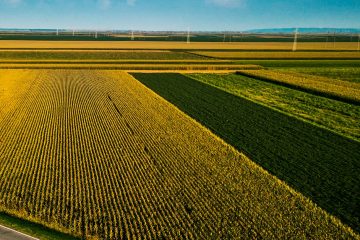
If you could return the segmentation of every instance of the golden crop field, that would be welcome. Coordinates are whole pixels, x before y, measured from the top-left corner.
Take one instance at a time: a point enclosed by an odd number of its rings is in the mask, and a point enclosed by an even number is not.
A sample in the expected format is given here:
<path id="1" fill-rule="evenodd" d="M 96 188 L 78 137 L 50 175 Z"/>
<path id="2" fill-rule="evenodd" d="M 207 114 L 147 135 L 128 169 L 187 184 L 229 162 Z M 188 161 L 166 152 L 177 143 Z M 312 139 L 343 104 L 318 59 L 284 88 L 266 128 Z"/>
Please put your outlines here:
<path id="1" fill-rule="evenodd" d="M 266 80 L 289 86 L 296 88 L 303 89 L 319 95 L 323 95 L 332 98 L 338 99 L 347 102 L 354 102 L 358 104 L 360 103 L 360 84 L 358 83 L 332 79 L 326 77 L 314 76 L 306 74 L 291 72 L 284 72 L 269 70 L 240 70 L 238 74 L 243 74 L 247 76 L 258 78 L 262 80 Z"/>
<path id="2" fill-rule="evenodd" d="M 256 65 L 232 64 L 227 65 L 225 64 L 221 65 L 215 64 L 170 64 L 163 63 L 147 64 L 122 64 L 116 63 L 112 64 L 104 63 L 98 64 L 100 63 L 91 64 L 93 63 L 82 64 L 84 63 L 65 63 L 61 64 L 57 63 L 54 64 L 50 62 L 51 63 L 0 63 L 0 69 L 106 69 L 129 70 L 146 70 L 185 71 L 234 71 L 244 69 L 260 69 L 263 67 Z"/>
<path id="3" fill-rule="evenodd" d="M 243 49 L 260 50 L 270 49 L 275 50 L 292 50 L 293 42 L 213 42 L 193 42 L 189 44 L 185 42 L 158 42 L 146 41 L 142 42 L 126 41 L 105 41 L 107 42 L 99 41 L 38 41 L 16 40 L 2 40 L 0 48 L 3 49 L 24 49 L 28 48 L 39 49 L 64 49 L 68 48 L 73 49 L 130 49 L 205 49 L 228 49 L 239 50 Z M 298 42 L 298 49 L 301 50 L 357 50 L 357 42 L 337 42 L 335 47 L 329 46 L 325 43 L 319 42 Z"/>
<path id="4" fill-rule="evenodd" d="M 143 85 L 125 72 L 92 70 L 0 70 L 0 194 L 0 210 L 28 219 L 76 236 L 113 239 L 138 238 L 240 239 L 276 238 L 313 239 L 344 239 L 357 237 L 352 230 L 274 177 Z"/>
<path id="5" fill-rule="evenodd" d="M 285 52 L 270 52 L 266 51 L 260 52 L 253 51 L 249 52 L 216 52 L 196 51 L 195 54 L 203 55 L 208 57 L 236 59 L 360 59 L 360 52 L 335 52 L 337 51 L 331 52 L 291 52 L 293 51 Z"/>

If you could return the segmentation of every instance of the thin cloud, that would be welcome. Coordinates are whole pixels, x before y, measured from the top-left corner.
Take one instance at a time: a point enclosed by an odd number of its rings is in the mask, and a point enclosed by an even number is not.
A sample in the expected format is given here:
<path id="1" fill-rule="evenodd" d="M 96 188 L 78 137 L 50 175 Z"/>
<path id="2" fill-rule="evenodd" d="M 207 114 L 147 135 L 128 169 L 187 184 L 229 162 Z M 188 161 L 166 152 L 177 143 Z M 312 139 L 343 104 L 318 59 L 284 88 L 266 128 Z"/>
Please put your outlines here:
<path id="1" fill-rule="evenodd" d="M 230 8 L 239 7 L 244 6 L 245 2 L 245 0 L 207 0 L 208 3 L 214 4 L 218 6 Z"/>
<path id="2" fill-rule="evenodd" d="M 98 2 L 100 6 L 100 8 L 104 9 L 108 9 L 111 5 L 111 0 L 98 0 Z"/>
<path id="3" fill-rule="evenodd" d="M 99 3 L 100 8 L 105 9 L 106 9 L 110 8 L 113 3 L 117 1 L 111 0 L 98 0 L 98 5 Z M 132 6 L 134 6 L 136 4 L 136 0 L 126 0 L 127 5 Z"/>
<path id="4" fill-rule="evenodd" d="M 131 6 L 134 6 L 136 2 L 136 0 L 127 0 L 127 4 Z"/>
<path id="5" fill-rule="evenodd" d="M 21 4 L 22 2 L 22 0 L 4 0 L 0 1 L 0 2 L 4 2 L 5 4 L 13 6 L 17 6 Z"/>

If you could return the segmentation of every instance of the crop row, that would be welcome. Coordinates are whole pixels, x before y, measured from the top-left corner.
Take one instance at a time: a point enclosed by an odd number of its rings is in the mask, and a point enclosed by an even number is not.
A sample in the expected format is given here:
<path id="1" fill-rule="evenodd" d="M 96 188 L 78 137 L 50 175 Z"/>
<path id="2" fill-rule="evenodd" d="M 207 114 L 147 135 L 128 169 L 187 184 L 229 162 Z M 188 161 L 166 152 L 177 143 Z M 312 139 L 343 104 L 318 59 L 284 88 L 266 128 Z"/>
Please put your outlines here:
<path id="1" fill-rule="evenodd" d="M 239 97 L 209 85 L 179 74 L 168 74 L 164 73 L 150 74 L 137 73 L 133 75 L 145 85 L 219 136 L 240 151 L 244 152 L 255 162 L 279 178 L 285 181 L 291 186 L 313 200 L 316 204 L 342 220 L 358 231 L 360 217 L 356 207 L 360 199 L 359 193 L 360 177 L 355 169 L 359 169 L 360 149 L 360 143 L 285 114 L 263 105 L 258 104 L 245 98 Z M 226 80 L 221 83 L 226 84 Z"/>
<path id="2" fill-rule="evenodd" d="M 223 142 L 128 75 L 118 71 L 41 70 L 37 71 L 27 71 L 16 79 L 6 78 L 0 82 L 0 90 L 12 84 L 17 87 L 6 90 L 9 97 L 0 99 L 8 108 L 0 117 L 0 209 L 77 236 L 113 239 L 138 238 L 182 238 L 197 239 L 218 238 L 304 238 L 308 236 L 319 239 L 357 237 L 351 230 L 254 164 L 247 158 Z M 0 70 L 3 76 L 21 70 Z"/>

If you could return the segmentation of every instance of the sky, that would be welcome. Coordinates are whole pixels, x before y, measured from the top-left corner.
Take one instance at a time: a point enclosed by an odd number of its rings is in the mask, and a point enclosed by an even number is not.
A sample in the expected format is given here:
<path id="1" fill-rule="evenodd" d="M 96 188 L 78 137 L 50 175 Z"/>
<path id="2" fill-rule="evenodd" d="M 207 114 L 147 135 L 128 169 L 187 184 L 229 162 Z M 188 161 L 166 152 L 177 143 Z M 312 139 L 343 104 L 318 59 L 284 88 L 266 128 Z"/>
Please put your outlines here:
<path id="1" fill-rule="evenodd" d="M 171 30 L 178 31 L 190 29 L 194 31 L 239 31 L 263 28 L 310 27 L 360 28 L 360 0 L 235 0 L 0 0 L 0 28 L 54 28 L 77 29 L 110 30 L 114 29 L 123 30 Z"/>

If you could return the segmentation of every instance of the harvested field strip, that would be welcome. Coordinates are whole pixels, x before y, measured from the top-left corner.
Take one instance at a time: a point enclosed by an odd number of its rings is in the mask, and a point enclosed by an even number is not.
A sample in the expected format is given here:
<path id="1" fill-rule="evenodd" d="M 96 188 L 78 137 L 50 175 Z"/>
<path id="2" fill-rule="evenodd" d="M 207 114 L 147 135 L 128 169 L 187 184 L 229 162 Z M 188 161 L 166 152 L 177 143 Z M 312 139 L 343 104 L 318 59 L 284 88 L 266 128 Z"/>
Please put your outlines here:
<path id="1" fill-rule="evenodd" d="M 276 50 L 292 50 L 293 42 L 233 42 L 229 43 L 217 42 L 192 42 L 190 45 L 185 42 L 155 42 L 146 41 L 142 42 L 136 41 L 109 41 L 105 42 L 101 41 L 43 41 L 9 40 L 1 40 L 1 49 L 108 49 L 114 50 L 115 49 L 139 49 L 174 50 L 178 49 L 183 50 L 200 50 L 204 49 L 208 50 L 219 49 L 233 50 L 250 49 L 265 50 L 269 49 Z M 302 42 L 298 44 L 298 50 L 329 50 L 325 43 L 317 42 Z M 357 50 L 357 42 L 337 42 L 335 48 L 331 48 L 331 50 Z"/>
<path id="2" fill-rule="evenodd" d="M 337 100 L 353 104 L 360 105 L 360 84 L 356 83 L 342 81 L 323 77 L 307 75 L 306 74 L 286 73 L 277 71 L 263 70 L 255 71 L 247 70 L 237 72 L 237 74 L 253 78 L 259 80 L 266 81 L 292 88 L 315 94 Z"/>
<path id="3" fill-rule="evenodd" d="M 290 51 L 286 52 L 271 52 L 267 51 L 257 52 L 253 51 L 247 52 L 242 51 L 240 52 L 221 52 L 195 51 L 194 54 L 198 56 L 210 57 L 214 58 L 227 59 L 306 59 L 310 60 L 317 59 L 360 59 L 360 53 L 355 51 L 349 52 L 303 52 L 299 51 L 295 52 Z"/>
<path id="4" fill-rule="evenodd" d="M 5 211 L 84 238 L 93 236 L 103 239 L 165 238 L 169 239 L 280 238 L 297 238 L 336 239 L 359 238 L 351 230 L 271 175 L 267 173 L 231 147 L 128 75 L 119 71 L 97 71 L 44 70 L 31 72 L 34 81 L 31 88 L 20 94 L 16 88 L 7 93 L 13 96 L 5 101 L 17 100 L 19 111 L 11 109 L 0 118 L 0 165 L 0 211 Z M 30 70 L 1 70 L 0 75 L 10 75 L 18 71 L 28 73 Z M 25 82 L 16 84 L 19 88 L 26 89 Z M 12 81 L 0 81 L 0 88 Z"/>
<path id="5" fill-rule="evenodd" d="M 296 72 L 301 73 L 318 76 L 326 77 L 345 81 L 360 83 L 360 68 L 358 67 L 336 67 L 332 66 L 334 67 L 320 67 L 306 68 L 298 67 L 292 68 L 276 69 L 279 70 L 290 72 Z"/>
<path id="6" fill-rule="evenodd" d="M 253 65 L 249 65 L 239 64 L 241 65 L 233 64 L 228 65 L 226 64 L 199 64 L 201 65 L 193 64 L 156 64 L 158 63 L 150 64 L 50 64 L 14 64 L 0 64 L 0 69 L 92 69 L 125 70 L 227 70 L 256 69 L 262 69 L 262 66 Z"/>
<path id="7" fill-rule="evenodd" d="M 206 64 L 210 64 L 212 65 L 217 64 L 221 65 L 222 64 L 237 64 L 236 62 L 227 60 L 170 60 L 130 60 L 132 59 L 126 60 L 101 60 L 97 59 L 93 60 L 40 60 L 0 60 L 0 64 L 194 64 L 199 65 Z"/>
<path id="8" fill-rule="evenodd" d="M 359 232 L 359 214 L 357 207 L 360 200 L 360 175 L 358 174 L 360 154 L 360 143 L 315 126 L 253 102 L 228 93 L 208 85 L 179 74 L 139 74 L 132 74 L 142 83 L 192 117 L 216 134 L 239 150 L 244 152 L 254 161 L 311 199 L 321 207 L 339 218 Z"/>
<path id="9" fill-rule="evenodd" d="M 18 53 L 68 53 L 72 53 L 76 52 L 77 53 L 101 53 L 99 52 L 106 53 L 167 53 L 171 52 L 171 50 L 161 49 L 156 50 L 152 49 L 1 49 L 0 47 L 1 50 L 4 54 L 9 53 L 17 52 Z M 180 51 L 178 52 L 182 52 L 184 51 Z"/>
<path id="10" fill-rule="evenodd" d="M 241 64 L 251 64 L 260 65 L 264 67 L 282 68 L 297 67 L 315 68 L 324 67 L 360 67 L 360 60 L 237 60 L 236 63 Z"/>
<path id="11" fill-rule="evenodd" d="M 206 59 L 206 57 L 198 56 L 193 54 L 182 52 L 158 51 L 117 51 L 51 51 L 41 51 L 36 50 L 32 51 L 0 51 L 0 59 L 4 60 L 8 59 L 15 60 L 24 60 L 28 59 L 35 60 L 33 59 L 42 60 L 64 60 L 68 59 L 73 60 L 83 60 L 98 59 L 107 60 L 130 59 L 136 59 L 141 60 L 148 59 L 152 60 L 183 59 Z"/>
<path id="12" fill-rule="evenodd" d="M 352 104 L 349 104 L 327 98 L 296 90 L 263 81 L 254 81 L 254 79 L 239 75 L 233 74 L 203 74 L 188 74 L 187 76 L 218 88 L 238 96 L 247 98 L 248 99 L 281 111 L 301 119 L 304 119 L 319 126 L 329 129 L 354 139 L 360 142 L 360 107 Z"/>

